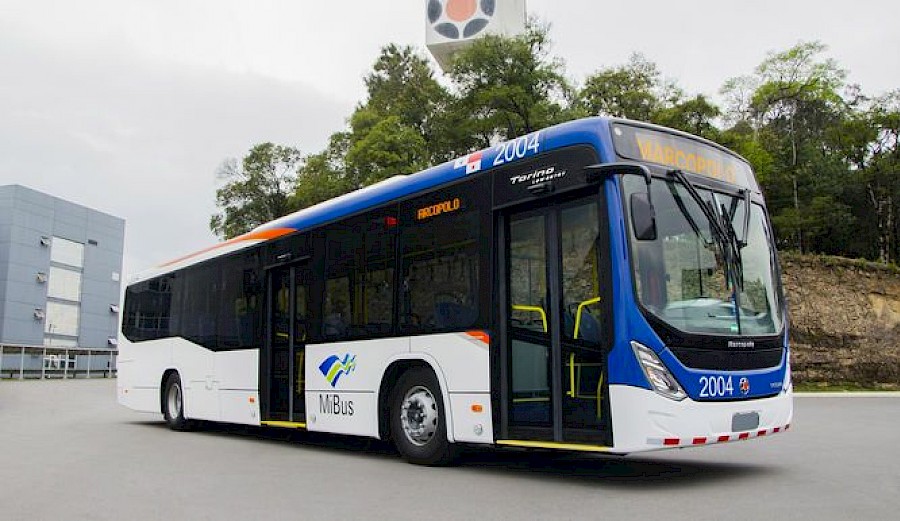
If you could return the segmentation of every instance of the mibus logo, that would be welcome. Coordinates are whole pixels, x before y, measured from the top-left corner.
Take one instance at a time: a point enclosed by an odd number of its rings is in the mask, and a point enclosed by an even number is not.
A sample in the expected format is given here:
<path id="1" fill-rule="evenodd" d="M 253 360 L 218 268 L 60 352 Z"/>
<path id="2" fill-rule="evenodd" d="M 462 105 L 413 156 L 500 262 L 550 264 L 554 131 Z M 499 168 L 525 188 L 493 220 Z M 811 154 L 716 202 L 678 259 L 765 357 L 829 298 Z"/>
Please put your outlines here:
<path id="1" fill-rule="evenodd" d="M 478 34 L 485 29 L 494 15 L 496 7 L 496 0 L 429 0 L 427 8 L 428 21 L 436 32 L 446 38 L 456 40 L 463 38 L 469 38 Z"/>
<path id="2" fill-rule="evenodd" d="M 331 355 L 319 365 L 320 371 L 332 387 L 336 387 L 338 381 L 342 375 L 352 373 L 356 367 L 356 355 L 352 355 L 348 353 L 342 359 L 335 355 Z"/>

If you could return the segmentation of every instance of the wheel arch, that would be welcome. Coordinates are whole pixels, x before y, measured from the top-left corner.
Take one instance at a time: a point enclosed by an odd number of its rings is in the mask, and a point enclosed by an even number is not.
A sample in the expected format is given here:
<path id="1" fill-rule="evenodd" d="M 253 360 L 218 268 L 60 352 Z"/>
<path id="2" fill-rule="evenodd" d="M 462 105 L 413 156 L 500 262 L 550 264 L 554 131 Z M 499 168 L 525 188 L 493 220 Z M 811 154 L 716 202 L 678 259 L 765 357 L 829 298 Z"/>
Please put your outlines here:
<path id="1" fill-rule="evenodd" d="M 430 370 L 436 377 L 440 388 L 441 398 L 444 405 L 446 434 L 448 442 L 456 442 L 453 433 L 453 420 L 451 410 L 447 380 L 436 360 L 427 354 L 417 353 L 394 358 L 390 360 L 383 374 L 376 397 L 378 408 L 378 434 L 380 439 L 385 440 L 390 439 L 390 407 L 395 385 L 403 373 L 413 368 L 420 367 Z"/>

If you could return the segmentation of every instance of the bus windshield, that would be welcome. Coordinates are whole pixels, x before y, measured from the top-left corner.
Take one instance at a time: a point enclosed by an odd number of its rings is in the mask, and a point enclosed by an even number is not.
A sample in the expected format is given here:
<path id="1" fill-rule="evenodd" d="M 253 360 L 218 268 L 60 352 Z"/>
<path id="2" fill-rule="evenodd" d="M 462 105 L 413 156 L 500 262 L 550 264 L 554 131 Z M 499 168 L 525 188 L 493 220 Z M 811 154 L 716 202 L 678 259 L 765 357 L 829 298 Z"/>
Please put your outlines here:
<path id="1" fill-rule="evenodd" d="M 654 179 L 651 184 L 652 198 L 656 213 L 657 235 L 655 240 L 636 240 L 632 233 L 632 258 L 638 298 L 644 309 L 673 327 L 688 333 L 739 336 L 776 335 L 782 330 L 782 302 L 776 280 L 776 263 L 773 245 L 763 207 L 751 203 L 749 224 L 743 237 L 747 205 L 744 198 L 696 187 L 701 200 L 711 203 L 722 219 L 721 223 L 714 223 L 690 194 L 686 186 L 674 179 Z M 739 236 L 731 253 L 741 261 L 728 263 L 729 250 L 717 234 L 716 227 L 728 227 L 728 221 Z M 643 179 L 633 176 L 623 176 L 627 202 L 631 193 L 643 193 L 647 189 Z"/>

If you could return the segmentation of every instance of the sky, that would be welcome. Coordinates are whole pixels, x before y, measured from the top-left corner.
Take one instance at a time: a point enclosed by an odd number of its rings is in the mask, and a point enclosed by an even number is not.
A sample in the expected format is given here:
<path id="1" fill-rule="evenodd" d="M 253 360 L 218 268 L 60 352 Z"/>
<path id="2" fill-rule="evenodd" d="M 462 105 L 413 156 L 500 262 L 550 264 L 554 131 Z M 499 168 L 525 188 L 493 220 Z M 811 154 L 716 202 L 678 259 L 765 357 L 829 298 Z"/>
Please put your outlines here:
<path id="1" fill-rule="evenodd" d="M 346 119 L 365 95 L 363 80 L 384 44 L 414 45 L 425 53 L 425 0 L 362 1 L 257 0 L 0 0 L 0 184 L 20 184 L 126 219 L 125 277 L 217 242 L 207 226 L 215 210 L 216 169 L 225 159 L 242 157 L 254 144 L 268 141 L 298 147 L 304 153 L 320 152 L 332 133 L 345 129 Z M 528 13 L 549 24 L 553 55 L 564 60 L 570 79 L 577 83 L 599 68 L 625 63 L 632 52 L 641 52 L 688 93 L 715 96 L 726 79 L 750 73 L 768 52 L 784 50 L 801 41 L 819 40 L 829 46 L 828 55 L 849 71 L 848 80 L 874 96 L 900 87 L 900 5 L 895 0 L 819 1 L 643 0 L 635 3 L 600 0 L 527 0 Z"/>

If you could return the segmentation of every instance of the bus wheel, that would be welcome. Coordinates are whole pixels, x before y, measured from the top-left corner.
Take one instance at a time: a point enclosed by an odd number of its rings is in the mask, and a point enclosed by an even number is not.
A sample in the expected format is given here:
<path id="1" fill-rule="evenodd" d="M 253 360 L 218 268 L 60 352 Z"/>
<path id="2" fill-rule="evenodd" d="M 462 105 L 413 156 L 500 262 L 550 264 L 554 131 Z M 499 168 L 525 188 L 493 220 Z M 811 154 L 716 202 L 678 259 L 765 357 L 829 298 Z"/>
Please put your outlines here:
<path id="1" fill-rule="evenodd" d="M 393 404 L 391 408 L 391 426 L 394 443 L 404 459 L 411 463 L 425 465 L 447 465 L 453 462 L 455 455 L 455 448 L 447 439 L 446 417 L 440 387 L 436 377 L 429 369 L 419 367 L 408 370 L 403 375 L 395 388 Z"/>
<path id="2" fill-rule="evenodd" d="M 182 385 L 179 374 L 173 372 L 166 380 L 162 402 L 164 418 L 169 428 L 178 431 L 184 431 L 189 430 L 191 423 L 184 417 L 184 398 Z"/>

